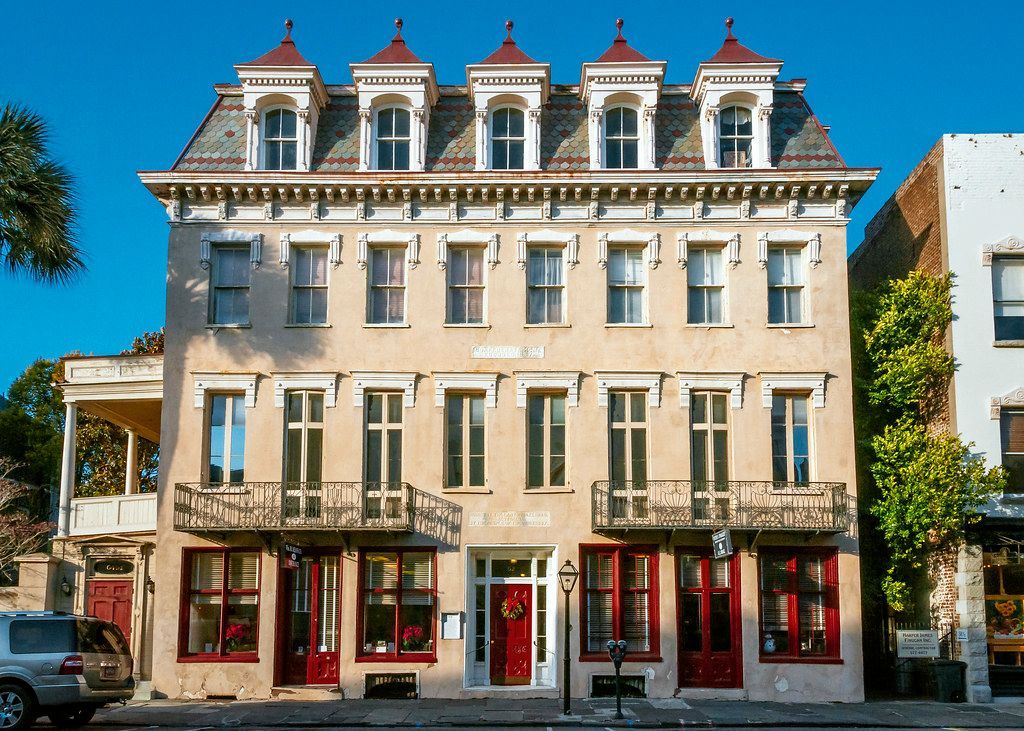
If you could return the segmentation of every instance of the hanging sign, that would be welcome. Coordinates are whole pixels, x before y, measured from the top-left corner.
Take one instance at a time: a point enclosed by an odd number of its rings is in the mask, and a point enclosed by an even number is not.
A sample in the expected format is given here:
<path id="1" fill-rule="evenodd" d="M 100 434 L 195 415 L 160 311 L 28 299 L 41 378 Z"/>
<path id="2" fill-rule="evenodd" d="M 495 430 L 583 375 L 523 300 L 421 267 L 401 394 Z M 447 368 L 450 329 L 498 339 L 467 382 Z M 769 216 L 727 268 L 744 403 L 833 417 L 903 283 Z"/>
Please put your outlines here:
<path id="1" fill-rule="evenodd" d="M 715 559 L 727 558 L 733 554 L 734 550 L 731 538 L 731 532 L 727 529 L 723 529 L 712 534 L 713 554 Z"/>
<path id="2" fill-rule="evenodd" d="M 283 569 L 298 569 L 302 556 L 302 550 L 300 547 L 288 544 L 284 544 L 281 551 L 281 564 Z"/>

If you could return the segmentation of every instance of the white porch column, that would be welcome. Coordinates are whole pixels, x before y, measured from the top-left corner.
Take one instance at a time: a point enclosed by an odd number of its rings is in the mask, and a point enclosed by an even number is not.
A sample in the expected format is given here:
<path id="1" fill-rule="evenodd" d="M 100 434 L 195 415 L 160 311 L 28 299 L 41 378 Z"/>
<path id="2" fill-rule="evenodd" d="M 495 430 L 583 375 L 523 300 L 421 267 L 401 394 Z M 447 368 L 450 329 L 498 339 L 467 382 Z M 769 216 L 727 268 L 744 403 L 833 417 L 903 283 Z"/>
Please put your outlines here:
<path id="1" fill-rule="evenodd" d="M 128 436 L 126 455 L 125 488 L 125 495 L 131 495 L 138 493 L 137 437 L 136 431 L 127 428 L 127 438 Z"/>
<path id="2" fill-rule="evenodd" d="M 71 501 L 73 497 L 75 480 L 76 452 L 77 404 L 71 402 L 66 405 L 59 502 L 58 529 L 58 536 L 69 536 L 70 524 Z"/>

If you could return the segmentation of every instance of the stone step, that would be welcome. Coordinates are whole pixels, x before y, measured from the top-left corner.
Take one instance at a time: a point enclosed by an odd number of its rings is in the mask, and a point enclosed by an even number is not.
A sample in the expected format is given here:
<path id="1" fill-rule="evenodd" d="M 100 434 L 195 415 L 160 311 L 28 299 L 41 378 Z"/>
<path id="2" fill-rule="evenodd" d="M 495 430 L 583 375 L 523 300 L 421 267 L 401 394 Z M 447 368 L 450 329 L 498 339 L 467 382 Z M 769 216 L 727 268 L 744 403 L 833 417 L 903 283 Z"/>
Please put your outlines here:
<path id="1" fill-rule="evenodd" d="M 340 688 L 335 685 L 309 685 L 305 686 L 276 686 L 271 689 L 271 698 L 279 700 L 300 701 L 313 701 L 342 700 L 344 696 Z"/>

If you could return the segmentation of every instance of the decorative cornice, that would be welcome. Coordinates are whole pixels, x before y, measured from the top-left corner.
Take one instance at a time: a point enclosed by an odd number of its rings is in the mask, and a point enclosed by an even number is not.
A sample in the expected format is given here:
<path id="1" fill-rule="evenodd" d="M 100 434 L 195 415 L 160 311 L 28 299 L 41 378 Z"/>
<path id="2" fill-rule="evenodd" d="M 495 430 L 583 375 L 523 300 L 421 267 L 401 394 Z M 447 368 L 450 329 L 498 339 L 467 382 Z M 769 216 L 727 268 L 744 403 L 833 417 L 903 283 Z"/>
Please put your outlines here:
<path id="1" fill-rule="evenodd" d="M 564 372 L 554 371 L 518 371 L 514 373 L 516 380 L 516 399 L 517 407 L 524 409 L 527 405 L 528 394 L 530 390 L 566 390 L 566 406 L 573 407 L 578 406 L 581 373 L 577 371 L 568 371 Z"/>
<path id="2" fill-rule="evenodd" d="M 776 390 L 787 391 L 803 391 L 810 392 L 814 408 L 823 408 L 825 403 L 825 384 L 827 377 L 827 373 L 765 373 L 760 373 L 762 397 L 762 404 L 764 408 L 771 408 L 773 395 Z"/>
<path id="3" fill-rule="evenodd" d="M 483 391 L 485 395 L 485 407 L 490 408 L 496 407 L 496 391 L 499 373 L 465 372 L 436 372 L 432 374 L 435 388 L 435 406 L 444 407 L 446 391 Z"/>
<path id="4" fill-rule="evenodd" d="M 689 410 L 692 390 L 728 391 L 730 395 L 730 408 L 737 409 L 742 407 L 744 373 L 677 372 L 679 389 L 680 407 Z"/>
<path id="5" fill-rule="evenodd" d="M 339 374 L 335 372 L 275 372 L 270 374 L 274 385 L 274 403 L 277 408 L 285 407 L 286 393 L 291 390 L 302 390 L 307 389 L 324 391 L 324 406 L 330 408 L 336 406 L 337 384 Z"/>
<path id="6" fill-rule="evenodd" d="M 658 372 L 595 371 L 598 390 L 598 407 L 607 407 L 609 391 L 619 389 L 646 390 L 648 394 L 648 405 L 652 407 L 659 407 L 661 399 L 661 381 L 663 374 Z"/>
<path id="7" fill-rule="evenodd" d="M 990 399 L 990 418 L 994 420 L 1000 419 L 1002 408 L 1024 408 L 1024 387 L 1020 387 L 1000 397 L 994 397 Z"/>
<path id="8" fill-rule="evenodd" d="M 260 374 L 255 372 L 231 373 L 193 371 L 194 397 L 194 408 L 203 408 L 205 404 L 205 397 L 207 392 L 216 391 L 240 391 L 245 393 L 245 407 L 250 408 L 255 407 L 256 391 L 256 384 Z"/>
<path id="9" fill-rule="evenodd" d="M 364 407 L 364 398 L 366 390 L 399 391 L 403 392 L 403 407 L 410 408 L 415 405 L 415 385 L 418 374 L 413 372 L 352 371 L 351 375 L 353 383 L 353 403 L 355 407 L 360 408 Z"/>
<path id="10" fill-rule="evenodd" d="M 982 261 L 983 265 L 990 266 L 994 255 L 1006 254 L 1017 255 L 1024 254 L 1024 240 L 1014 235 L 1010 235 L 996 242 L 983 245 L 982 250 Z"/>

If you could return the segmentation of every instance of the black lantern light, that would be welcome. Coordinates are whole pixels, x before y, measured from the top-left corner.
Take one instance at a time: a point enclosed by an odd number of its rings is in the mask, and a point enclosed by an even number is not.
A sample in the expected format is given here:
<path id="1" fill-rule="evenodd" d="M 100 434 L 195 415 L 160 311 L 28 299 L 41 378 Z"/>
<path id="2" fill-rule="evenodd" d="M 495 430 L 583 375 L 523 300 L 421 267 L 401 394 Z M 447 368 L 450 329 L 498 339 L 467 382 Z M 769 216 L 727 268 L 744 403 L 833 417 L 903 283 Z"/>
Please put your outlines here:
<path id="1" fill-rule="evenodd" d="M 563 673 L 563 715 L 570 715 L 570 689 L 571 685 L 570 670 L 570 633 L 571 629 L 570 620 L 569 597 L 578 580 L 579 572 L 568 558 L 557 573 L 560 584 L 565 597 L 564 614 L 564 620 Z"/>

